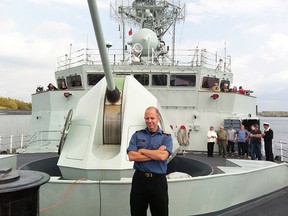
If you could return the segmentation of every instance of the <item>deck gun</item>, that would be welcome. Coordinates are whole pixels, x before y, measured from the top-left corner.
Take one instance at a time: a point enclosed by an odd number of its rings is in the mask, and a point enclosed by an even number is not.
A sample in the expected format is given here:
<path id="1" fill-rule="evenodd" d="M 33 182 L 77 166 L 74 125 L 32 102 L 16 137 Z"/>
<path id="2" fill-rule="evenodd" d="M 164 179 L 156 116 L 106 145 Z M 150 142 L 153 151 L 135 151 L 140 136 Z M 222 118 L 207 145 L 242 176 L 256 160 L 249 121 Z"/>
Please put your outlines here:
<path id="1" fill-rule="evenodd" d="M 99 16 L 97 8 L 97 4 L 95 0 L 88 0 L 90 12 L 105 74 L 105 78 L 99 82 L 79 100 L 78 105 L 72 117 L 72 110 L 69 114 L 61 140 L 59 151 L 60 155 L 58 165 L 64 179 L 72 179 L 87 178 L 93 180 L 118 180 L 122 178 L 132 177 L 134 172 L 133 167 L 133 162 L 129 161 L 126 151 L 131 137 L 134 132 L 146 127 L 143 117 L 146 108 L 153 105 L 159 109 L 162 119 L 159 126 L 166 132 L 170 132 L 173 138 L 173 153 L 170 160 L 176 155 L 179 145 L 171 130 L 170 125 L 163 114 L 161 107 L 156 97 L 143 87 L 133 76 L 117 77 L 113 78 L 103 35 Z"/>

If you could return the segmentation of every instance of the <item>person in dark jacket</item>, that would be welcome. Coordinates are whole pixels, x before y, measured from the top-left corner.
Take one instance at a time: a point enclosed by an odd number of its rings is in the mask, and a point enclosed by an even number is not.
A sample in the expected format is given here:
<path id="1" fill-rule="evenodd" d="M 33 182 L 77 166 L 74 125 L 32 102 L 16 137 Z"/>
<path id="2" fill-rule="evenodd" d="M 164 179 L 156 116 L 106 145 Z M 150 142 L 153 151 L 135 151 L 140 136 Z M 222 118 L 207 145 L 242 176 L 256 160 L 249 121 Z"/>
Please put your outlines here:
<path id="1" fill-rule="evenodd" d="M 264 140 L 265 152 L 266 161 L 270 161 L 274 162 L 273 150 L 272 146 L 273 134 L 274 136 L 273 131 L 270 127 L 270 124 L 266 122 L 265 121 L 263 125 L 264 129 L 264 134 L 263 132 L 262 136 Z"/>

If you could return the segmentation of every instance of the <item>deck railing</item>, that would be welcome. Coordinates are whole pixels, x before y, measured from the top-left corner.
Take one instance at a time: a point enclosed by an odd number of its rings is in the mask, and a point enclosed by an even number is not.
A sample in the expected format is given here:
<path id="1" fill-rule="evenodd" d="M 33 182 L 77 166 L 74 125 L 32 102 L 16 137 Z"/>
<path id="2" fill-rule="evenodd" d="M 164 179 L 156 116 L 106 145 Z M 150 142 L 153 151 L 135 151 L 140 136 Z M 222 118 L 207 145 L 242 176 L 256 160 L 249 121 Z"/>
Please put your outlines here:
<path id="1" fill-rule="evenodd" d="M 288 162 L 288 142 L 284 141 L 273 141 L 273 149 L 274 157 L 277 157 L 278 156 L 280 161 L 283 161 Z"/>
<path id="2" fill-rule="evenodd" d="M 160 64 L 173 65 L 182 65 L 194 67 L 201 66 L 221 71 L 231 72 L 231 56 L 222 57 L 215 53 L 209 52 L 204 49 L 196 49 L 179 49 L 175 51 L 176 56 L 174 61 L 170 58 L 169 53 L 166 57 L 166 60 L 162 62 L 162 57 L 158 57 L 155 55 L 151 55 L 159 60 Z M 97 49 L 84 48 L 69 53 L 64 55 L 57 58 L 57 70 L 61 70 L 81 65 L 96 65 L 101 64 L 101 60 L 99 52 Z M 131 50 L 128 48 L 125 52 L 125 56 L 123 60 L 123 53 L 121 49 L 117 49 L 109 48 L 108 55 L 111 65 L 126 65 L 131 63 Z M 155 58 L 151 58 L 147 63 L 153 64 Z"/>
<path id="3" fill-rule="evenodd" d="M 0 136 L 0 149 L 1 153 L 15 153 L 15 150 L 19 148 L 25 148 L 27 145 L 29 141 L 29 135 L 25 135 L 21 134 L 22 135 L 16 135 L 4 136 Z"/>
<path id="4" fill-rule="evenodd" d="M 22 134 L 18 136 L 10 135 L 12 136 L 5 136 L 7 137 L 0 136 L 0 149 L 1 153 L 6 153 L 8 154 L 17 153 L 17 150 L 24 150 L 29 146 L 33 147 L 37 147 L 37 149 L 45 148 L 48 149 L 55 149 L 57 146 L 60 140 L 60 135 L 61 135 L 60 131 L 54 130 L 56 131 L 39 131 L 34 134 L 31 136 Z"/>

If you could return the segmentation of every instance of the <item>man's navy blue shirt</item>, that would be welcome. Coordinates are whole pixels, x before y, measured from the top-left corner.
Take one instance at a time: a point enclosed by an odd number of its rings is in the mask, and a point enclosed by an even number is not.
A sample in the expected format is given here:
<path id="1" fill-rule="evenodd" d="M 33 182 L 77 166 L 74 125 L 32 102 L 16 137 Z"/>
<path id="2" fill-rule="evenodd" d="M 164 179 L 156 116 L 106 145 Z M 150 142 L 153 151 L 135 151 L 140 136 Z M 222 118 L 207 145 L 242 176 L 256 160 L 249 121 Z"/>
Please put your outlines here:
<path id="1" fill-rule="evenodd" d="M 135 151 L 136 152 L 140 149 L 145 148 L 143 149 L 154 150 L 158 150 L 161 145 L 162 147 L 162 145 L 166 146 L 166 152 L 167 150 L 171 156 L 172 152 L 172 139 L 170 134 L 167 134 L 163 132 L 159 127 L 157 131 L 157 132 L 153 134 L 150 134 L 147 128 L 139 131 L 136 131 L 132 136 L 128 147 L 127 152 L 131 151 Z M 167 168 L 167 160 L 163 161 L 149 160 L 151 161 L 138 162 L 134 161 L 134 169 L 139 171 L 152 173 L 159 174 L 166 174 Z"/>

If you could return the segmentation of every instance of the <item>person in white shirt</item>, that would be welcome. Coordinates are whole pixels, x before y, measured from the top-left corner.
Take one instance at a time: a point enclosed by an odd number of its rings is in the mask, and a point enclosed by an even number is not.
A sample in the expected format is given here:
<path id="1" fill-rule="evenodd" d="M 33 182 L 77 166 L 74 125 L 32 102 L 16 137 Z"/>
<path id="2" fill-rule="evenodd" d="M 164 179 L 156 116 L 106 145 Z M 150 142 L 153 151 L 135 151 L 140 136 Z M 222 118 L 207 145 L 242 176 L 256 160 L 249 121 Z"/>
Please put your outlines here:
<path id="1" fill-rule="evenodd" d="M 215 131 L 214 132 L 214 128 L 212 125 L 207 133 L 207 151 L 208 149 L 207 156 L 209 157 L 213 157 L 214 145 L 216 141 L 217 137 L 217 135 Z"/>
<path id="2" fill-rule="evenodd" d="M 233 156 L 234 156 L 235 151 L 234 148 L 236 137 L 236 132 L 233 128 L 233 125 L 232 124 L 228 130 L 227 129 L 228 137 L 228 142 L 227 149 L 227 153 Z"/>

